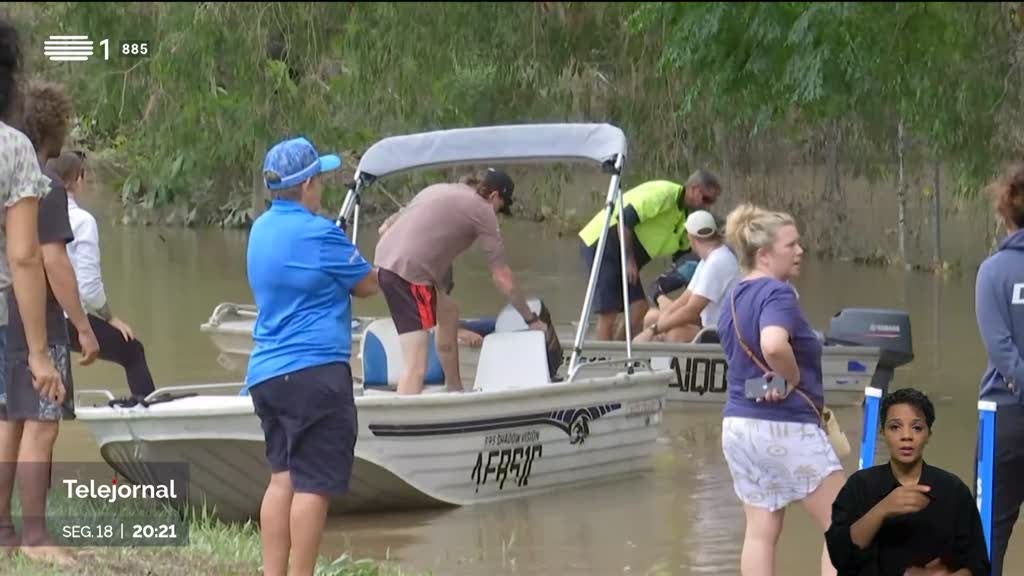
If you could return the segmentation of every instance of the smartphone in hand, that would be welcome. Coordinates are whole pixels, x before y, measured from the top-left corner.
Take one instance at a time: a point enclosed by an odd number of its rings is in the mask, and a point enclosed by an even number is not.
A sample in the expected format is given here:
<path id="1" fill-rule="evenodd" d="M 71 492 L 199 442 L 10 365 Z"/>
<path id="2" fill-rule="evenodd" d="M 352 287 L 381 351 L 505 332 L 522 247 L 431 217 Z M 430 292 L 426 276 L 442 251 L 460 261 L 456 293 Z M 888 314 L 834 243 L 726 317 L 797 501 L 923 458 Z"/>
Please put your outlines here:
<path id="1" fill-rule="evenodd" d="M 763 375 L 759 377 L 745 380 L 745 398 L 752 400 L 763 399 L 771 390 L 776 390 L 779 395 L 785 395 L 787 388 L 787 383 L 785 379 L 778 375 L 768 376 Z"/>

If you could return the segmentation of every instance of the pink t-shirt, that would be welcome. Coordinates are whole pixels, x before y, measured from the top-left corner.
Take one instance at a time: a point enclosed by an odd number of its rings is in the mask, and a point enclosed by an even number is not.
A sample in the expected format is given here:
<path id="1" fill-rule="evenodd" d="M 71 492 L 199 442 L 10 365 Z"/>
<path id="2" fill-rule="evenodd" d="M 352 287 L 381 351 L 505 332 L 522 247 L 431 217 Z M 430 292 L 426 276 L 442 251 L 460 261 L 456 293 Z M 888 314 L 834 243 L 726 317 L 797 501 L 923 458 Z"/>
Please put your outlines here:
<path id="1" fill-rule="evenodd" d="M 391 271 L 411 283 L 444 287 L 445 276 L 457 256 L 469 248 L 479 238 L 492 270 L 505 264 L 505 254 L 497 217 L 491 204 L 477 193 L 472 187 L 462 184 L 444 183 L 430 186 L 421 191 L 400 213 L 378 242 L 373 260 L 378 267 Z"/>

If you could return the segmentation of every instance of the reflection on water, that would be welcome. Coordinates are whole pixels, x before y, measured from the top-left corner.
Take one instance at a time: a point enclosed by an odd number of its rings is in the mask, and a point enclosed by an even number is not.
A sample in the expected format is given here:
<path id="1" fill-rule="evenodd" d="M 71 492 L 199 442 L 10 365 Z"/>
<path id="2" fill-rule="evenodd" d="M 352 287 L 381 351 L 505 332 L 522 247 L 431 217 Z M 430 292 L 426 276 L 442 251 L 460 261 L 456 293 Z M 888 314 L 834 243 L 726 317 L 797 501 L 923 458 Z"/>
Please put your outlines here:
<path id="1" fill-rule="evenodd" d="M 720 449 L 720 409 L 675 406 L 665 415 L 659 449 L 649 473 L 633 478 L 510 502 L 435 511 L 331 519 L 323 551 L 337 553 L 351 549 L 355 555 L 397 559 L 409 569 L 444 574 L 737 574 L 743 535 L 743 515 Z M 227 381 L 239 378 L 218 366 L 215 349 L 197 328 L 221 301 L 251 302 L 245 275 L 245 232 L 216 230 L 128 229 L 101 224 L 104 274 L 114 313 L 130 322 L 144 343 L 158 385 Z M 978 382 L 985 363 L 973 312 L 973 273 L 943 281 L 926 275 L 837 263 L 807 262 L 798 285 L 804 307 L 815 326 L 826 330 L 829 317 L 842 307 L 891 307 L 908 309 L 912 316 L 916 360 L 896 373 L 896 384 L 920 387 L 937 399 L 938 416 L 927 460 L 972 482 Z M 574 236 L 561 238 L 526 223 L 506 223 L 504 227 L 510 262 L 529 292 L 543 296 L 558 321 L 577 318 L 586 280 Z M 791 508 L 780 544 L 779 573 L 795 576 L 817 574 L 822 537 L 801 508 Z M 491 282 L 482 254 L 475 247 L 457 263 L 455 296 L 466 315 L 495 314 L 504 303 Z M 78 422 L 64 424 L 56 458 L 67 461 L 99 459 L 95 443 Z M 109 388 L 120 394 L 127 392 L 122 370 L 103 363 L 86 368 L 74 366 L 76 388 Z M 840 409 L 837 414 L 853 441 L 861 436 L 858 410 Z M 359 314 L 385 314 L 383 298 L 356 303 Z M 372 257 L 373 226 L 365 226 L 358 243 Z M 1010 551 L 1009 568 L 1024 567 L 1024 553 Z M 855 469 L 857 449 L 844 463 L 848 472 Z M 652 263 L 643 274 L 649 280 L 660 271 Z"/>

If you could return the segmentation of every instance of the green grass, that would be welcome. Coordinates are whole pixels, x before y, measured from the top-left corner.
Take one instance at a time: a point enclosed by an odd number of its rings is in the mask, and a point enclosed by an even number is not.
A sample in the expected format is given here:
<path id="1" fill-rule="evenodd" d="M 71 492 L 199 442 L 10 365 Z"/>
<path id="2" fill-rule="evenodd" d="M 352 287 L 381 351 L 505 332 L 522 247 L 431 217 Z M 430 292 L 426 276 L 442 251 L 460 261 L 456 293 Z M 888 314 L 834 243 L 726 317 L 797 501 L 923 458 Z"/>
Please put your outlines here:
<path id="1" fill-rule="evenodd" d="M 188 530 L 187 546 L 106 546 L 69 548 L 79 564 L 73 568 L 55 566 L 32 560 L 17 551 L 9 557 L 0 557 L 0 575 L 39 576 L 61 576 L 71 573 L 87 576 L 98 575 L 134 576 L 139 575 L 261 575 L 261 546 L 258 526 L 255 522 L 229 523 L 222 522 L 206 510 L 196 510 L 186 515 Z M 79 518 L 86 522 L 101 518 L 143 516 L 147 519 L 176 517 L 176 511 L 166 507 L 142 508 L 135 504 L 118 503 L 114 504 L 67 500 L 58 490 L 52 490 L 48 510 L 53 517 Z M 368 559 L 355 559 L 346 554 L 334 559 L 320 558 L 316 572 L 317 576 L 405 576 L 409 574 L 394 566 Z M 16 518 L 20 507 L 16 500 L 12 503 Z"/>

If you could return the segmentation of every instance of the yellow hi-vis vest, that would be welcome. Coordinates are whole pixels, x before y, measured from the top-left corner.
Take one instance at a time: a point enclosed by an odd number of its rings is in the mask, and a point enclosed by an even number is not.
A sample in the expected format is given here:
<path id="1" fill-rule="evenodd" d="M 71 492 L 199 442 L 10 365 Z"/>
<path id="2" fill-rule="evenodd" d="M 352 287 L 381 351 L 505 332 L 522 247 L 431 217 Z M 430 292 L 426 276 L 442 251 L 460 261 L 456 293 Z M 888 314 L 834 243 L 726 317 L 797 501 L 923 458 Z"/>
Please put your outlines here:
<path id="1" fill-rule="evenodd" d="M 623 205 L 633 206 L 639 218 L 639 222 L 632 231 L 651 259 L 661 256 L 670 256 L 679 251 L 686 251 L 690 249 L 689 241 L 684 224 L 687 216 L 686 209 L 679 209 L 679 195 L 684 192 L 684 187 L 676 182 L 658 180 L 646 182 L 635 187 L 623 194 Z M 581 240 L 588 246 L 594 246 L 600 237 L 607 209 L 601 209 L 579 233 Z M 616 201 L 609 226 L 618 224 L 619 207 Z"/>

